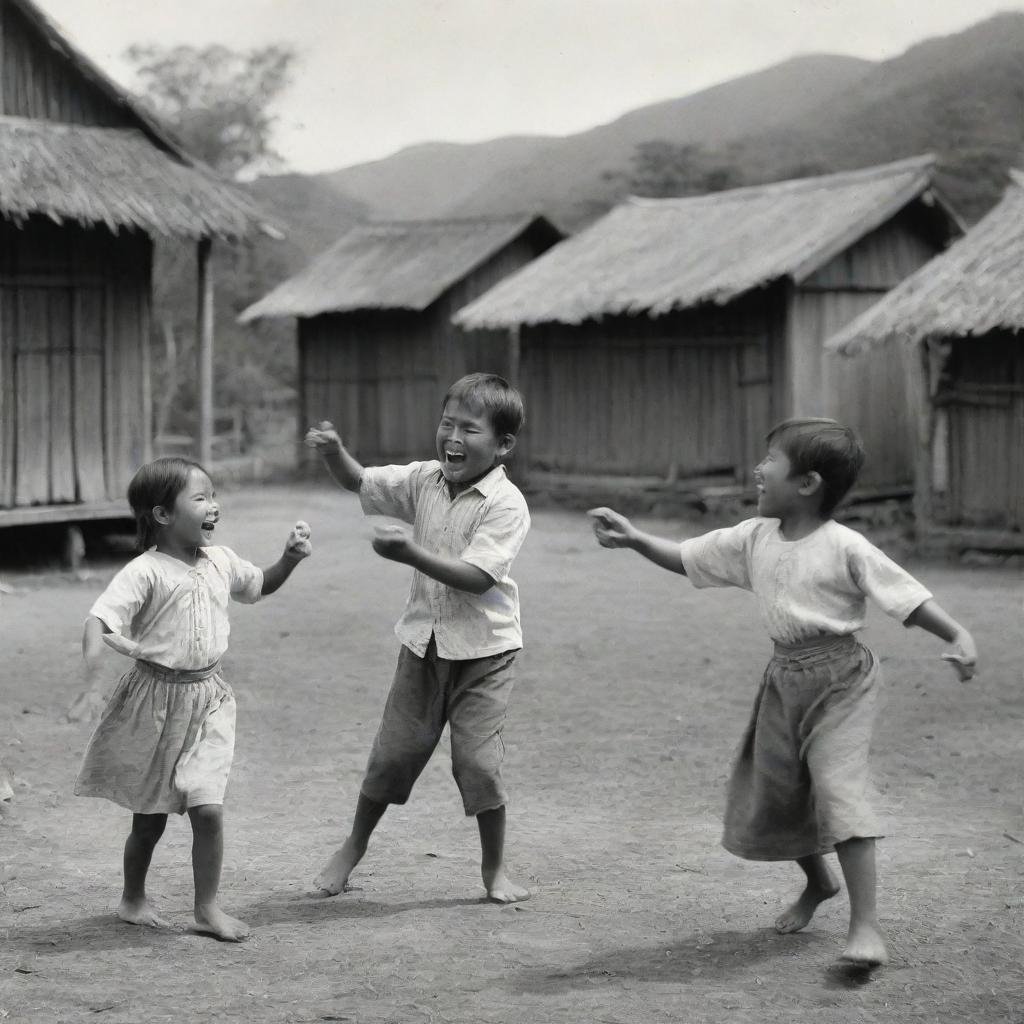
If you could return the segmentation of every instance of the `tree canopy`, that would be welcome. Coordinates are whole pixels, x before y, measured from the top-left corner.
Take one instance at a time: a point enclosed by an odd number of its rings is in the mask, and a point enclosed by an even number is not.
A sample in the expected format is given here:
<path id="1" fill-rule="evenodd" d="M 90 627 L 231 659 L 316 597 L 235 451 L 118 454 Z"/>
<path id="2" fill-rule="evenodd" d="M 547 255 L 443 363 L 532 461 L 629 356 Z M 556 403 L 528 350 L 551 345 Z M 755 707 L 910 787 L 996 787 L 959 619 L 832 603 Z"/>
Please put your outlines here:
<path id="1" fill-rule="evenodd" d="M 135 45 L 125 53 L 134 68 L 144 104 L 178 135 L 187 150 L 229 177 L 264 172 L 278 167 L 282 161 L 271 145 L 271 134 L 275 119 L 271 111 L 272 104 L 287 85 L 295 56 L 294 51 L 278 45 L 238 52 L 218 44 L 206 47 Z"/>

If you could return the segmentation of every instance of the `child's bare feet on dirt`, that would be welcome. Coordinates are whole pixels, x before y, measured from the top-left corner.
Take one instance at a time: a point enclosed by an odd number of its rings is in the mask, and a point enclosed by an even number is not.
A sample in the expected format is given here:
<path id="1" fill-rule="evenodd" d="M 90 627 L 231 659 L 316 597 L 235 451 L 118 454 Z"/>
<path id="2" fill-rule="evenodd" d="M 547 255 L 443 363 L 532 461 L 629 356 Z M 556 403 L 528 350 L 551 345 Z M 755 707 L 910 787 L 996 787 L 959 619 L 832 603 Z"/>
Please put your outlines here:
<path id="1" fill-rule="evenodd" d="M 145 898 L 138 900 L 130 900 L 123 897 L 117 909 L 118 918 L 130 924 L 159 928 L 171 928 L 170 924 L 157 913 Z"/>
<path id="2" fill-rule="evenodd" d="M 487 893 L 487 898 L 494 902 L 505 904 L 520 902 L 529 899 L 530 895 L 529 890 L 515 883 L 508 878 L 503 869 L 499 869 L 493 873 L 482 871 L 483 882 Z"/>
<path id="3" fill-rule="evenodd" d="M 349 837 L 342 846 L 333 854 L 314 880 L 314 886 L 329 895 L 335 895 L 350 890 L 349 875 L 365 854 L 365 845 L 361 848 Z"/>
<path id="4" fill-rule="evenodd" d="M 839 891 L 839 886 L 834 881 L 827 885 L 808 884 L 797 900 L 777 917 L 774 928 L 781 934 L 790 934 L 801 930 L 808 925 L 820 903 L 835 896 Z"/>
<path id="5" fill-rule="evenodd" d="M 888 963 L 888 953 L 880 931 L 874 921 L 855 924 L 851 922 L 846 948 L 840 958 L 842 963 L 865 968 L 872 968 Z"/>
<path id="6" fill-rule="evenodd" d="M 249 927 L 243 922 L 225 913 L 215 904 L 204 906 L 197 906 L 195 910 L 195 922 L 197 930 L 204 934 L 209 934 L 223 941 L 239 942 L 249 937 Z"/>

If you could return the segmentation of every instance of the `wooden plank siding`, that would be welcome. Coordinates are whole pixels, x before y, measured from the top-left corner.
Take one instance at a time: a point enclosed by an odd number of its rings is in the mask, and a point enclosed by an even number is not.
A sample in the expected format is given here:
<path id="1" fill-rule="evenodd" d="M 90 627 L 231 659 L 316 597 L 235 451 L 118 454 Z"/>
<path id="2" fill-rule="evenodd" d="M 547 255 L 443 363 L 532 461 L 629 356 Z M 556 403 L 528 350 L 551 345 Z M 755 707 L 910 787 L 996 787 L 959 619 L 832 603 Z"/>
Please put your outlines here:
<path id="1" fill-rule="evenodd" d="M 508 334 L 498 331 L 465 332 L 450 323 L 454 313 L 539 253 L 531 238 L 525 236 L 509 244 L 443 294 L 427 310 L 363 310 L 302 318 L 298 322 L 299 363 L 301 368 L 302 413 L 305 423 L 326 419 L 333 422 L 355 455 L 368 464 L 434 458 L 434 438 L 444 395 L 450 383 L 466 373 L 481 370 L 507 374 L 509 366 Z"/>
<path id="2" fill-rule="evenodd" d="M 3 115 L 107 127 L 134 127 L 137 123 L 125 109 L 114 102 L 97 86 L 91 83 L 41 36 L 18 9 L 9 3 L 0 1 L 0 111 Z"/>
<path id="3" fill-rule="evenodd" d="M 122 497 L 129 478 L 146 455 L 148 432 L 142 380 L 148 336 L 151 242 L 143 235 L 56 225 L 34 219 L 22 229 L 0 221 L 0 501 L 0 508 L 107 501 Z"/>
<path id="4" fill-rule="evenodd" d="M 781 299 L 777 290 L 768 288 L 723 307 L 710 307 L 658 317 L 616 317 L 575 326 L 549 324 L 522 328 L 524 387 L 528 421 L 524 439 L 529 468 L 579 474 L 660 475 L 668 478 L 722 475 L 737 481 L 745 480 L 758 457 L 776 405 L 770 349 L 779 334 Z"/>
<path id="5" fill-rule="evenodd" d="M 1019 338 L 1003 331 L 980 337 L 954 340 L 935 404 L 946 415 L 946 429 L 938 434 L 937 442 L 947 444 L 948 490 L 942 502 L 936 502 L 937 518 L 946 525 L 1024 531 L 1024 346 Z"/>
<path id="6" fill-rule="evenodd" d="M 784 407 L 786 416 L 830 416 L 853 427 L 864 440 L 868 458 L 859 485 L 870 489 L 910 483 L 913 478 L 913 443 L 906 383 L 907 353 L 897 344 L 860 356 L 840 359 L 823 355 L 823 343 L 880 299 L 889 290 L 931 259 L 939 246 L 929 222 L 918 207 L 911 206 L 859 241 L 791 290 L 788 317 L 787 361 L 784 371 Z"/>

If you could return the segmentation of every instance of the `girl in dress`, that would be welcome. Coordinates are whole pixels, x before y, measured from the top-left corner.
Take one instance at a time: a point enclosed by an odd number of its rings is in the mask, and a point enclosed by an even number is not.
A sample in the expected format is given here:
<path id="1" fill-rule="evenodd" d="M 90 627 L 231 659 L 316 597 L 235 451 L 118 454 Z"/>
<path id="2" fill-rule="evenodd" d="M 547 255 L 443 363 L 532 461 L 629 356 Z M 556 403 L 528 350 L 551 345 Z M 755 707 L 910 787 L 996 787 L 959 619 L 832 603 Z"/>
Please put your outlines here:
<path id="1" fill-rule="evenodd" d="M 311 550 L 308 525 L 297 522 L 278 561 L 264 571 L 237 556 L 231 549 L 211 544 L 220 512 L 210 477 L 199 464 L 180 458 L 160 458 L 139 468 L 128 488 L 128 499 L 137 523 L 141 554 L 122 568 L 90 609 L 83 634 L 83 654 L 90 685 L 84 701 L 96 705 L 100 694 L 103 643 L 134 660 L 107 704 L 86 751 L 74 793 L 108 799 L 133 811 L 132 828 L 124 849 L 124 888 L 117 915 L 131 924 L 167 926 L 147 900 L 145 884 L 150 861 L 170 813 L 188 813 L 193 831 L 194 912 L 197 929 L 226 941 L 240 941 L 248 935 L 247 925 L 222 911 L 216 902 L 223 854 L 222 804 L 233 755 L 236 706 L 232 690 L 221 674 L 220 660 L 228 647 L 228 600 L 252 603 L 277 590 Z"/>

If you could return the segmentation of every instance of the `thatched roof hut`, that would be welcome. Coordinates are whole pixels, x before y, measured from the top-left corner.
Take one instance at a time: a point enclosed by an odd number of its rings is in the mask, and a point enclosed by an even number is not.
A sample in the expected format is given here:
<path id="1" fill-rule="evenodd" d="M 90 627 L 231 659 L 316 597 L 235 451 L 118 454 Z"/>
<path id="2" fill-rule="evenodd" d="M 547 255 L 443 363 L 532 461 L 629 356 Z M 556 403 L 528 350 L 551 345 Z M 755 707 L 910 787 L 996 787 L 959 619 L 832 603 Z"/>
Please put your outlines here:
<path id="1" fill-rule="evenodd" d="M 1013 171 L 1003 199 L 969 232 L 831 338 L 826 347 L 833 353 L 863 359 L 882 358 L 893 349 L 905 351 L 910 375 L 916 439 L 915 501 L 920 534 L 949 546 L 1024 549 L 1024 317 L 1024 173 Z"/>
<path id="2" fill-rule="evenodd" d="M 458 313 L 455 321 L 468 328 L 495 328 L 551 322 L 574 324 L 619 315 L 657 316 L 707 303 L 722 305 L 747 292 L 785 277 L 799 284 L 847 248 L 889 220 L 916 198 L 941 208 L 940 219 L 953 217 L 933 190 L 934 157 L 924 156 L 861 170 L 735 189 L 707 195 L 674 199 L 631 198 L 592 225 Z"/>
<path id="3" fill-rule="evenodd" d="M 283 282 L 241 314 L 241 322 L 268 317 L 312 317 L 326 313 L 341 313 L 359 310 L 425 310 L 449 289 L 483 265 L 506 246 L 525 235 L 533 235 L 551 245 L 563 235 L 541 216 L 515 216 L 511 217 L 413 221 L 378 221 L 353 226 L 336 244 L 316 258 L 298 274 Z"/>
<path id="4" fill-rule="evenodd" d="M 960 225 L 933 187 L 934 158 L 925 156 L 860 170 L 676 199 L 630 199 L 459 311 L 454 321 L 467 329 L 502 328 L 519 333 L 532 425 L 531 465 L 564 473 L 746 478 L 772 422 L 790 415 L 832 415 L 850 422 L 865 435 L 873 454 L 866 483 L 878 488 L 904 487 L 911 476 L 900 367 L 846 369 L 839 380 L 822 361 L 823 340 L 941 250 Z"/>
<path id="5" fill-rule="evenodd" d="M 395 461 L 428 455 L 442 396 L 450 382 L 470 370 L 489 370 L 516 376 L 515 355 L 503 333 L 457 331 L 450 321 L 455 311 L 539 256 L 563 237 L 543 216 L 375 222 L 353 226 L 335 245 L 241 314 L 243 323 L 262 317 L 297 317 L 300 372 L 300 430 L 312 420 L 327 418 L 338 424 L 351 448 L 367 461 Z"/>
<path id="6" fill-rule="evenodd" d="M 72 46 L 31 0 L 0 0 L 0 359 L 0 526 L 75 522 L 125 515 L 124 487 L 136 467 L 151 454 L 152 404 L 149 343 L 153 238 L 171 235 L 197 240 L 199 281 L 199 455 L 207 459 L 212 419 L 212 283 L 207 271 L 212 239 L 277 232 L 246 194 L 188 155 L 177 141 L 122 89 Z"/>
<path id="7" fill-rule="evenodd" d="M 930 337 L 985 335 L 998 330 L 1024 331 L 1024 172 L 1010 170 L 1011 181 L 1001 201 L 961 239 L 919 271 L 908 278 L 866 312 L 828 341 L 826 348 L 849 356 L 890 341 L 918 342 Z"/>

